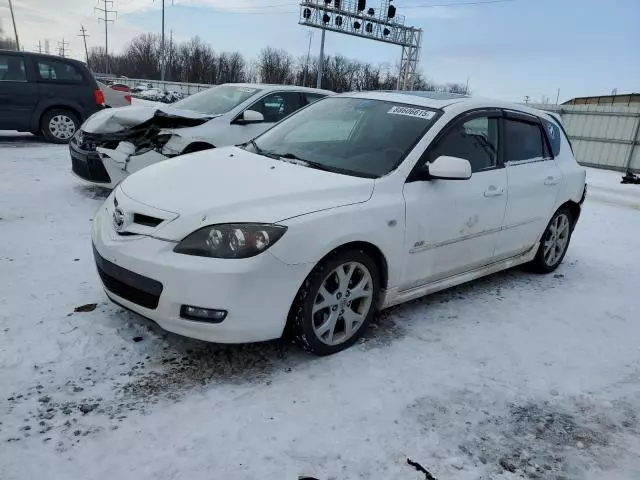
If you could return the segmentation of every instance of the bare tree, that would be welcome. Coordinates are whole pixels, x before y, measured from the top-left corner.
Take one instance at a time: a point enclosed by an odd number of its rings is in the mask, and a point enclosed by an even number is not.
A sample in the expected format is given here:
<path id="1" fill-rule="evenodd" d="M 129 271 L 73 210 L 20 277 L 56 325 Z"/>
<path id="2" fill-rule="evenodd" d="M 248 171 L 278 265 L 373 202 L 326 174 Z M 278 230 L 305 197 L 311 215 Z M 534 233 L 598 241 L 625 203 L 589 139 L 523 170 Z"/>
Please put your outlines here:
<path id="1" fill-rule="evenodd" d="M 9 37 L 6 37 L 3 30 L 2 24 L 0 22 L 0 49 L 12 50 L 16 50 L 17 49 L 15 40 Z"/>
<path id="2" fill-rule="evenodd" d="M 265 83 L 282 84 L 291 84 L 295 81 L 294 66 L 294 61 L 291 55 L 283 49 L 275 49 L 271 47 L 266 47 L 259 54 L 258 64 L 261 82 Z"/>

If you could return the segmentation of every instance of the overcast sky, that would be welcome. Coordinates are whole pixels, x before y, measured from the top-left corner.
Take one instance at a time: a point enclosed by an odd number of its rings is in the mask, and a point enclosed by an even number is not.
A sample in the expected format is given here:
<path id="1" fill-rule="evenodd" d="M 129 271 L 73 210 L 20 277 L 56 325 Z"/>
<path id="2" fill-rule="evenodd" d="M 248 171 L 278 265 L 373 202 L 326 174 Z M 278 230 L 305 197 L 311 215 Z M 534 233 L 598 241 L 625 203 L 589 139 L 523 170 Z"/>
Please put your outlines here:
<path id="1" fill-rule="evenodd" d="M 420 69 L 432 80 L 443 83 L 469 81 L 474 95 L 521 101 L 526 94 L 536 101 L 547 95 L 554 102 L 559 87 L 561 101 L 575 96 L 608 94 L 616 87 L 620 93 L 640 90 L 640 0 L 501 0 L 470 6 L 471 0 L 394 0 L 399 12 L 407 17 L 407 24 L 424 29 Z M 295 0 L 174 0 L 166 0 L 167 32 L 172 28 L 175 39 L 182 40 L 198 35 L 219 51 L 239 51 L 251 60 L 265 45 L 286 49 L 297 56 L 306 54 L 310 29 L 298 25 L 299 9 Z M 104 46 L 104 24 L 99 23 L 93 10 L 99 0 L 13 0 L 20 38 L 24 49 L 35 50 L 39 41 L 49 40 L 52 49 L 64 38 L 70 45 L 71 56 L 83 59 L 82 39 L 77 36 L 83 23 L 90 35 L 89 46 Z M 116 0 L 113 7 L 119 12 L 115 23 L 109 27 L 110 50 L 122 50 L 134 35 L 143 32 L 160 32 L 161 20 L 159 6 L 163 0 Z M 398 63 L 401 50 L 397 47 L 329 32 L 326 41 L 326 52 L 392 66 Z M 0 19 L 6 35 L 12 31 L 7 0 L 0 0 Z M 312 54 L 318 54 L 320 31 L 314 30 L 312 40 Z M 367 6 L 378 7 L 380 0 L 369 0 Z"/>

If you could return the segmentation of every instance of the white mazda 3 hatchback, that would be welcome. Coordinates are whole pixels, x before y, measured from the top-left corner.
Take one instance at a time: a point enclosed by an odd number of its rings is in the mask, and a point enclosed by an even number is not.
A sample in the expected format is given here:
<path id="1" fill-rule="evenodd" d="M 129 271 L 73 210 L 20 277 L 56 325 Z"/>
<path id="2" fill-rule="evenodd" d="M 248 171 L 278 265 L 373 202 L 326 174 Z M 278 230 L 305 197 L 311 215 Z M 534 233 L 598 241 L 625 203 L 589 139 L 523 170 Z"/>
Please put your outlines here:
<path id="1" fill-rule="evenodd" d="M 221 343 L 255 342 L 281 337 L 286 327 L 305 348 L 319 355 L 335 353 L 353 344 L 365 330 L 375 311 L 524 263 L 539 272 L 552 272 L 564 258 L 586 194 L 585 171 L 576 162 L 562 125 L 549 114 L 519 105 L 425 92 L 372 92 L 337 95 L 318 101 L 281 122 L 245 146 L 204 151 L 157 163 L 128 177 L 112 193 L 94 218 L 92 236 L 98 271 L 108 296 L 115 302 L 157 322 L 164 329 L 191 337 Z"/>

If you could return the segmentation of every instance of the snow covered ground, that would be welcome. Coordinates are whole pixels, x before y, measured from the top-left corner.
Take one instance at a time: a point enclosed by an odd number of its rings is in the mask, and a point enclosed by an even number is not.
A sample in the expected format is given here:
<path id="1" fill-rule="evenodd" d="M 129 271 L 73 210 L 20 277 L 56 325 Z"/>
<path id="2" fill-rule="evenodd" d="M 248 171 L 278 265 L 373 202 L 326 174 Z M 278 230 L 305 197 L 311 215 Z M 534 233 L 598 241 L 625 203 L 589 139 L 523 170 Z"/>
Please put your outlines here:
<path id="1" fill-rule="evenodd" d="M 619 185 L 619 173 L 589 170 L 590 193 L 565 262 L 555 274 L 538 277 L 518 268 L 384 312 L 365 339 L 349 351 L 327 358 L 315 358 L 284 342 L 227 347 L 202 343 L 163 332 L 151 323 L 108 302 L 94 272 L 89 233 L 92 215 L 105 196 L 104 190 L 84 185 L 71 175 L 67 148 L 43 144 L 31 135 L 0 133 L 0 479 L 161 479 L 290 480 L 306 474 L 321 479 L 430 479 L 407 464 L 407 457 L 421 464 L 437 480 L 538 478 L 608 480 L 640 478 L 640 312 L 636 298 L 640 281 L 640 186 Z"/>

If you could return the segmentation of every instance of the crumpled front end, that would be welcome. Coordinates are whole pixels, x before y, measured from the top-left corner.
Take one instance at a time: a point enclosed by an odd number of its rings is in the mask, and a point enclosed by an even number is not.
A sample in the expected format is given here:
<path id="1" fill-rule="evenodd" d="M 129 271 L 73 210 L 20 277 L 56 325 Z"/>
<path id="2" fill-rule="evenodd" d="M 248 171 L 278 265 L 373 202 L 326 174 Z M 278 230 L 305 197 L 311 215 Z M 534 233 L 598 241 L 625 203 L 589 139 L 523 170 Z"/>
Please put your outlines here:
<path id="1" fill-rule="evenodd" d="M 72 169 L 75 174 L 84 180 L 112 188 L 130 174 L 152 164 L 182 153 L 171 148 L 170 141 L 178 135 L 180 129 L 197 126 L 210 120 L 212 116 L 185 111 L 144 107 L 126 107 L 124 108 L 107 110 L 91 117 L 75 135 L 69 145 L 72 162 Z"/>

